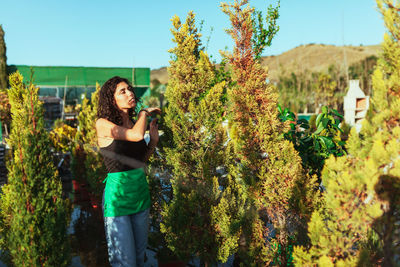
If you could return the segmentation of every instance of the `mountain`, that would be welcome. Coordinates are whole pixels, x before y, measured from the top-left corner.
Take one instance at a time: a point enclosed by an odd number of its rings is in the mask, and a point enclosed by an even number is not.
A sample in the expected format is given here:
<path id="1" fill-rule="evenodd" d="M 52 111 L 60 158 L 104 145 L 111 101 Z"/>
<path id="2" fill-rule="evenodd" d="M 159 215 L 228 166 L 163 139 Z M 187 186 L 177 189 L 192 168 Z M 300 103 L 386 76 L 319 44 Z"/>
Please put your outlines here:
<path id="1" fill-rule="evenodd" d="M 278 79 L 278 77 L 282 72 L 289 73 L 293 72 L 297 74 L 306 70 L 313 72 L 327 70 L 330 65 L 337 65 L 340 69 L 344 67 L 345 57 L 348 66 L 358 62 L 370 56 L 377 56 L 380 52 L 380 45 L 364 46 L 340 46 L 317 44 L 308 44 L 299 46 L 276 56 L 266 56 L 261 58 L 261 65 L 268 68 L 269 72 L 269 79 L 273 81 Z M 164 84 L 168 82 L 168 78 L 167 67 L 163 67 L 151 71 L 151 80 L 157 79 Z"/>
<path id="2" fill-rule="evenodd" d="M 302 45 L 276 56 L 270 56 L 262 58 L 261 64 L 268 67 L 271 80 L 276 80 L 280 74 L 284 71 L 287 73 L 293 72 L 297 74 L 306 70 L 313 72 L 319 72 L 326 71 L 330 65 L 335 65 L 342 69 L 345 65 L 345 57 L 347 62 L 347 66 L 349 66 L 373 55 L 378 56 L 380 49 L 380 45 L 368 46 L 339 46 L 316 44 L 310 44 L 308 45 Z"/>
<path id="3" fill-rule="evenodd" d="M 150 81 L 157 79 L 160 83 L 165 84 L 168 82 L 168 76 L 167 67 L 161 67 L 163 68 L 155 69 L 151 70 L 150 77 Z"/>

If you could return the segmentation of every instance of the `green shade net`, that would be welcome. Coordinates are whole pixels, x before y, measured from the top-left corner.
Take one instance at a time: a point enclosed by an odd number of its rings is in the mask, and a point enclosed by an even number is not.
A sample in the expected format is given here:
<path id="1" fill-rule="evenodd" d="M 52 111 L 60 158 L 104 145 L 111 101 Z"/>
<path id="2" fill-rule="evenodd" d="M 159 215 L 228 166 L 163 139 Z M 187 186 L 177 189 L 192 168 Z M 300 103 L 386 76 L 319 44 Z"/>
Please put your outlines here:
<path id="1" fill-rule="evenodd" d="M 10 74 L 18 70 L 23 76 L 26 82 L 30 81 L 32 76 L 34 84 L 40 87 L 39 95 L 44 96 L 56 96 L 64 99 L 64 89 L 66 88 L 65 96 L 67 104 L 81 103 L 84 95 L 90 99 L 91 93 L 95 91 L 96 82 L 101 85 L 109 79 L 115 76 L 119 76 L 128 79 L 131 84 L 133 84 L 135 92 L 139 98 L 143 98 L 150 93 L 150 68 L 122 68 L 82 67 L 47 66 L 9 65 L 7 68 L 7 73 Z"/>
<path id="2" fill-rule="evenodd" d="M 127 79 L 134 85 L 140 87 L 150 87 L 150 68 L 116 68 L 86 67 L 75 67 L 53 66 L 37 66 L 15 65 L 8 65 L 7 70 L 8 74 L 12 73 L 18 70 L 24 77 L 25 81 L 29 81 L 31 76 L 31 67 L 33 71 L 34 84 L 39 86 L 42 85 L 59 87 L 68 86 L 88 87 L 96 85 L 96 82 L 102 84 L 113 76 L 119 76 Z M 131 81 L 133 77 L 134 82 Z"/>

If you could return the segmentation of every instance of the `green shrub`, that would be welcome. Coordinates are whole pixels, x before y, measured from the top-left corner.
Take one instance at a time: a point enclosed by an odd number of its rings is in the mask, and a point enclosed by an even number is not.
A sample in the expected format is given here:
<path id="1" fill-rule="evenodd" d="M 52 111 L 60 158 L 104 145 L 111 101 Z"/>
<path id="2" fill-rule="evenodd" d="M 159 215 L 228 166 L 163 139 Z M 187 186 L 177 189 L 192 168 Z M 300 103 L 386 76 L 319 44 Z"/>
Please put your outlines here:
<path id="1" fill-rule="evenodd" d="M 12 161 L 7 164 L 8 172 L 8 184 L 3 186 L 0 203 L 0 247 L 7 263 L 17 266 L 68 266 L 70 259 L 70 250 L 67 235 L 67 230 L 70 214 L 70 209 L 68 201 L 62 199 L 62 185 L 56 169 L 53 163 L 52 156 L 50 151 L 51 143 L 49 136 L 44 127 L 42 103 L 38 100 L 38 89 L 32 84 L 25 86 L 21 75 L 18 72 L 10 75 L 10 83 L 11 87 L 8 92 L 11 105 L 13 127 L 8 142 L 13 152 Z"/>

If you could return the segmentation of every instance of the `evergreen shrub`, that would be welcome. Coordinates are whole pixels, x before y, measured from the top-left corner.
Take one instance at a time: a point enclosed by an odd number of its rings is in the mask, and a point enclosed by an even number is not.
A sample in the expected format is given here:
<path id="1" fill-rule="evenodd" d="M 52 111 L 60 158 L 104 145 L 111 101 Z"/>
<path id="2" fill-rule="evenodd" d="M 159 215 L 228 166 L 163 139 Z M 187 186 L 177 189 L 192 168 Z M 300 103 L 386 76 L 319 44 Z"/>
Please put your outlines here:
<path id="1" fill-rule="evenodd" d="M 70 212 L 69 201 L 62 198 L 62 185 L 52 159 L 50 137 L 44 127 L 43 110 L 42 104 L 38 99 L 38 88 L 31 84 L 27 86 L 23 82 L 23 78 L 18 72 L 10 75 L 10 87 L 8 94 L 10 100 L 12 117 L 12 129 L 8 141 L 13 153 L 12 161 L 7 163 L 8 173 L 8 184 L 3 185 L 0 202 L 0 247 L 3 259 L 11 266 L 68 266 L 70 259 L 70 248 L 67 236 L 67 227 L 69 222 Z"/>

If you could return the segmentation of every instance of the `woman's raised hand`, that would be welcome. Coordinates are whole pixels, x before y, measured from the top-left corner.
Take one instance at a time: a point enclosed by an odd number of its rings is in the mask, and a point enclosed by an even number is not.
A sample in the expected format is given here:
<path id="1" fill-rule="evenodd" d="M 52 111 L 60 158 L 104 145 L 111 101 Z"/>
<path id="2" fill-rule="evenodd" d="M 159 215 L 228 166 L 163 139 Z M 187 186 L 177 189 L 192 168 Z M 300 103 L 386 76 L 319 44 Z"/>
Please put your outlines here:
<path id="1" fill-rule="evenodd" d="M 160 108 L 156 107 L 152 107 L 154 108 L 145 108 L 144 110 L 149 113 L 161 114 L 161 112 Z"/>
<path id="2" fill-rule="evenodd" d="M 158 127 L 157 120 L 158 119 L 153 119 L 150 123 L 149 136 L 150 134 L 150 142 L 153 143 L 154 146 L 158 143 L 159 139 Z"/>

